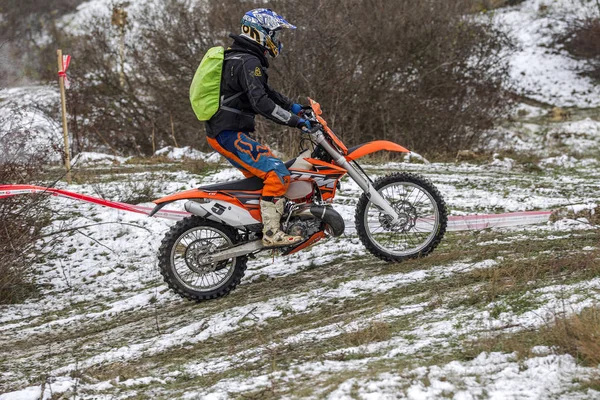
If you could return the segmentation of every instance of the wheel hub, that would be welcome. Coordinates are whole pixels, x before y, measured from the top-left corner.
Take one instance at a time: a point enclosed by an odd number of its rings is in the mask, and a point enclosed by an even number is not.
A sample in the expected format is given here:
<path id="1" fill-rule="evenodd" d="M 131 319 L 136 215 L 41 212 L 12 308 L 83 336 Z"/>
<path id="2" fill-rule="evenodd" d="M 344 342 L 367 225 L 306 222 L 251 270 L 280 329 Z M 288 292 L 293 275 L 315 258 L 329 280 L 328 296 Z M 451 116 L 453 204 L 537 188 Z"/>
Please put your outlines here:
<path id="1" fill-rule="evenodd" d="M 409 202 L 403 200 L 391 205 L 398 215 L 398 219 L 396 223 L 393 223 L 393 218 L 387 214 L 379 213 L 379 221 L 383 228 L 388 231 L 399 232 L 407 232 L 415 226 L 417 217 L 417 211 L 413 205 Z"/>
<path id="2" fill-rule="evenodd" d="M 210 263 L 209 259 L 210 259 L 209 255 L 215 251 L 217 247 L 214 243 L 204 240 L 200 240 L 189 244 L 185 252 L 184 258 L 187 265 L 191 270 L 199 274 L 204 274 L 215 271 L 218 264 L 214 263 Z"/>

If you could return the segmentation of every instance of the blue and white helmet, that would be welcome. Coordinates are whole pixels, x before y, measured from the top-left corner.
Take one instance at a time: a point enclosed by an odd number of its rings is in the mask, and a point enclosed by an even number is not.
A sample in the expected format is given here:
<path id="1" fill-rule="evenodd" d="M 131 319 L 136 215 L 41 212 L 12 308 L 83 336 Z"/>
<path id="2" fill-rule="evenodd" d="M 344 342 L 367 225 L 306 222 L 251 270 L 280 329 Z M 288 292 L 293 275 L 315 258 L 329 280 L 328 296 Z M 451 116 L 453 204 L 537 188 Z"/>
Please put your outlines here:
<path id="1" fill-rule="evenodd" d="M 242 17 L 241 24 L 241 35 L 256 42 L 265 48 L 273 58 L 277 57 L 281 51 L 282 47 L 280 40 L 281 31 L 284 29 L 296 29 L 296 27 L 288 22 L 280 15 L 269 9 L 261 8 L 249 11 Z"/>

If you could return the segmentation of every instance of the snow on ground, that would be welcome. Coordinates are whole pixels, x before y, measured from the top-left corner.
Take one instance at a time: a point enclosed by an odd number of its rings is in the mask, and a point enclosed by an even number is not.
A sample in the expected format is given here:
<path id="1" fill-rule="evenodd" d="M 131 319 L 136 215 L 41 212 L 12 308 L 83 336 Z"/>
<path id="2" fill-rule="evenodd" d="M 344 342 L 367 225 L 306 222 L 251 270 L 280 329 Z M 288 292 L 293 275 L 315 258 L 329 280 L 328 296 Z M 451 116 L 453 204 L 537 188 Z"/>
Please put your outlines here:
<path id="1" fill-rule="evenodd" d="M 194 160 L 200 160 L 208 162 L 215 163 L 219 161 L 221 157 L 219 153 L 215 152 L 209 153 L 205 153 L 187 146 L 181 148 L 177 148 L 172 146 L 168 146 L 163 148 L 156 151 L 155 154 L 157 156 L 162 156 L 168 159 L 173 160 L 181 160 L 185 159 Z"/>
<path id="2" fill-rule="evenodd" d="M 328 396 L 332 399 L 352 399 L 352 387 L 359 387 L 358 394 L 359 398 L 397 398 L 398 393 L 404 392 L 409 399 L 434 399 L 452 396 L 458 399 L 494 398 L 503 399 L 538 399 L 563 395 L 565 389 L 582 377 L 593 375 L 593 369 L 579 367 L 570 355 L 549 355 L 532 358 L 520 364 L 514 354 L 490 353 L 482 353 L 474 360 L 467 362 L 452 361 L 446 365 L 416 368 L 402 375 L 386 373 L 373 380 L 352 378 L 340 385 L 338 389 Z M 590 398 L 599 393 L 591 390 L 580 398 Z M 430 384 L 423 384 L 426 379 Z"/>
<path id="3" fill-rule="evenodd" d="M 469 398 L 491 395 L 535 398 L 548 395 L 585 396 L 572 379 L 555 380 L 552 376 L 591 376 L 593 370 L 576 365 L 570 356 L 550 353 L 524 361 L 527 368 L 511 354 L 482 354 L 473 361 L 406 366 L 404 358 L 447 351 L 459 341 L 504 329 L 508 333 L 543 325 L 544 316 L 561 308 L 572 314 L 600 300 L 600 280 L 546 286 L 522 295 L 524 299 L 537 298 L 525 312 L 516 307 L 525 300 L 498 299 L 483 307 L 464 306 L 450 307 L 446 301 L 434 307 L 436 295 L 412 287 L 429 288 L 477 271 L 493 269 L 506 259 L 500 256 L 474 261 L 460 257 L 423 266 L 418 262 L 408 269 L 386 265 L 369 256 L 351 228 L 342 236 L 286 258 L 264 254 L 251 262 L 242 284 L 228 298 L 196 305 L 184 302 L 167 289 L 156 269 L 156 251 L 171 222 L 58 198 L 63 217 L 47 229 L 79 228 L 63 235 L 59 246 L 36 269 L 44 286 L 39 296 L 22 304 L 0 307 L 0 354 L 11 348 L 10 364 L 0 358 L 0 385 L 9 388 L 0 399 L 50 398 L 50 393 L 87 398 L 146 396 L 169 398 L 227 398 L 268 389 L 275 381 L 281 390 L 295 390 L 294 382 L 315 383 L 313 397 L 345 398 L 355 393 L 364 398 L 402 394 L 410 398 L 434 398 L 443 394 Z M 549 174 L 532 175 L 513 169 L 463 164 L 390 164 L 365 166 L 375 176 L 397 169 L 424 174 L 440 188 L 452 213 L 497 212 L 561 207 L 570 204 L 597 204 L 600 200 L 600 185 L 589 185 L 589 176 L 598 176 L 595 167 L 548 170 Z M 481 241 L 479 249 L 529 240 L 533 243 L 572 237 L 573 244 L 590 233 L 590 224 L 570 224 L 560 221 L 539 226 L 498 230 L 496 240 Z M 157 174 L 141 173 L 129 174 L 128 179 L 142 181 L 162 179 L 158 196 L 191 187 L 242 177 L 237 170 L 228 167 L 203 178 L 185 172 Z M 359 190 L 353 182 L 344 179 L 336 207 L 350 227 Z M 347 337 L 383 323 L 403 326 L 402 331 L 363 344 L 345 341 Z M 273 356 L 315 347 L 322 348 L 322 361 L 306 354 L 294 356 L 275 370 L 257 368 Z M 458 302 L 471 288 L 449 288 L 443 296 Z M 76 192 L 94 194 L 94 184 L 62 186 Z M 371 367 L 390 364 L 375 375 L 364 375 Z M 123 186 L 118 174 L 115 181 L 102 179 L 105 186 Z M 549 375 L 544 384 L 530 387 L 543 374 Z M 135 367 L 149 359 L 155 366 Z M 48 376 L 43 390 L 38 376 Z M 562 192 L 555 189 L 554 182 L 562 182 Z M 340 377 L 332 386 L 322 382 Z M 184 382 L 202 382 L 189 387 Z M 578 188 L 587 180 L 585 191 Z"/>
<path id="4" fill-rule="evenodd" d="M 519 93 L 542 102 L 558 106 L 595 107 L 600 106 L 600 87 L 590 79 L 578 74 L 585 69 L 585 62 L 573 59 L 566 51 L 554 46 L 556 35 L 564 32 L 569 20 L 598 12 L 593 2 L 584 0 L 528 0 L 516 6 L 498 10 L 496 15 L 500 24 L 515 41 L 518 48 L 510 60 L 512 79 Z"/>
<path id="5" fill-rule="evenodd" d="M 54 120 L 52 116 L 46 114 L 47 109 L 52 105 L 56 105 L 56 110 L 58 110 L 60 102 L 58 90 L 50 86 L 35 86 L 31 87 L 9 88 L 0 90 L 0 162 L 6 162 L 8 156 L 13 161 L 21 161 L 34 154 L 47 153 L 50 161 L 60 161 L 61 157 L 59 149 L 63 148 L 62 129 L 59 121 Z"/>
<path id="6" fill-rule="evenodd" d="M 130 157 L 123 157 L 94 152 L 81 152 L 76 155 L 71 161 L 71 167 L 78 166 L 76 167 L 89 166 L 112 165 L 125 163 Z"/>
<path id="7" fill-rule="evenodd" d="M 514 122 L 494 129 L 497 137 L 486 144 L 484 149 L 496 151 L 500 150 L 532 153 L 545 157 L 558 157 L 565 155 L 584 159 L 592 157 L 596 158 L 587 162 L 597 163 L 597 153 L 600 143 L 600 112 L 595 112 L 595 118 L 586 117 L 578 120 L 549 123 L 541 122 L 535 117 L 531 117 L 535 121 L 529 121 L 530 116 L 523 120 Z"/>

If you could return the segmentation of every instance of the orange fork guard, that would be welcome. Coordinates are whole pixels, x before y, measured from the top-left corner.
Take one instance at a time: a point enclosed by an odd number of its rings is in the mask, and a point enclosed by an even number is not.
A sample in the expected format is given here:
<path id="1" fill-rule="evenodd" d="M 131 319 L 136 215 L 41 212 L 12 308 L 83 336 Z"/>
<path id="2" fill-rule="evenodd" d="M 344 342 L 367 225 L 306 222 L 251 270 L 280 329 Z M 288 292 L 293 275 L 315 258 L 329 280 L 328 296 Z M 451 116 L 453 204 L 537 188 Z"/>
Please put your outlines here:
<path id="1" fill-rule="evenodd" d="M 334 133 L 328 126 L 326 121 L 321 117 L 322 111 L 319 103 L 316 102 L 310 98 L 308 98 L 311 107 L 315 113 L 317 117 L 318 122 L 320 123 L 339 149 L 341 150 L 344 155 L 347 155 L 348 150 L 344 144 Z"/>
<path id="2" fill-rule="evenodd" d="M 395 143 L 389 141 L 379 140 L 366 143 L 353 148 L 351 152 L 345 156 L 346 160 L 349 161 L 355 160 L 369 154 L 379 151 L 390 151 L 397 152 L 410 153 L 409 150 Z"/>

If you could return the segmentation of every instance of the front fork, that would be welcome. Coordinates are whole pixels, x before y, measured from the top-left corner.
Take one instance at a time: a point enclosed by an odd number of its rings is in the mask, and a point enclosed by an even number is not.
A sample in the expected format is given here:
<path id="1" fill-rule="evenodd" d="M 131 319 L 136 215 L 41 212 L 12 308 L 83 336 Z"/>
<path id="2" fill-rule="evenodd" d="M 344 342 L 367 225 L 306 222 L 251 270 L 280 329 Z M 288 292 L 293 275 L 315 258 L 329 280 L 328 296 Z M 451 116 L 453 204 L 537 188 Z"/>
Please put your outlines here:
<path id="1" fill-rule="evenodd" d="M 350 176 L 366 194 L 369 200 L 385 212 L 385 213 L 393 218 L 392 224 L 398 223 L 399 217 L 397 213 L 373 186 L 370 181 L 366 179 L 346 160 L 344 156 L 331 145 L 326 139 L 324 135 L 321 131 L 312 134 L 314 140 L 324 148 L 332 157 L 337 165 L 347 170 L 347 171 Z"/>

